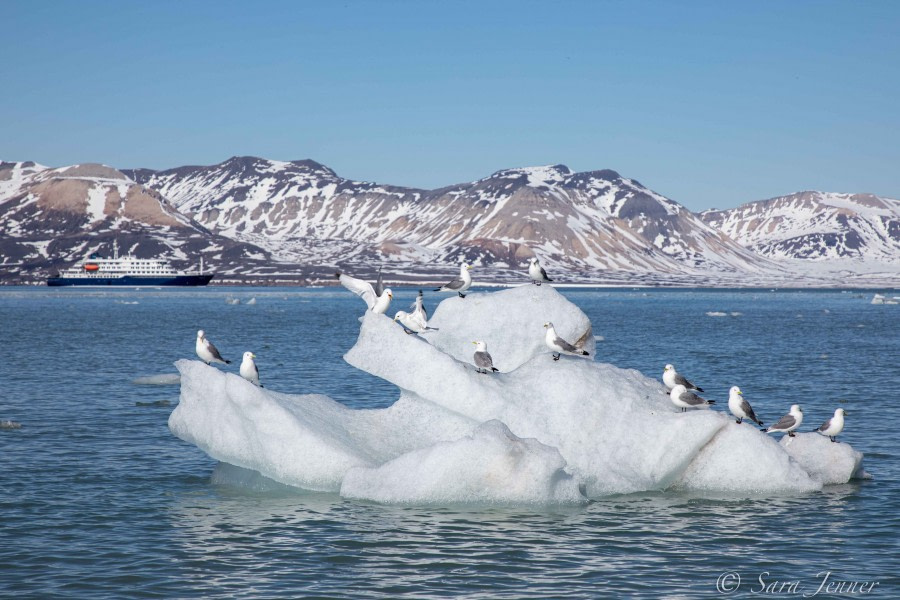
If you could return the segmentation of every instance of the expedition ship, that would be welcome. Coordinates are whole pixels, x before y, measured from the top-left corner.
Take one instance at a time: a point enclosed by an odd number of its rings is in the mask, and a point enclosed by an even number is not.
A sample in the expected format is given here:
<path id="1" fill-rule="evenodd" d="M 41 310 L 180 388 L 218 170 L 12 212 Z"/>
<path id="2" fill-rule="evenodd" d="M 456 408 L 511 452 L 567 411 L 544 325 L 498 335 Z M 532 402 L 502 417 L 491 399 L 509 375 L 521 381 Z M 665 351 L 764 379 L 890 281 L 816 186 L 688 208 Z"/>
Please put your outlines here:
<path id="1" fill-rule="evenodd" d="M 208 284 L 214 275 L 213 273 L 203 274 L 203 261 L 201 256 L 199 271 L 195 272 L 176 271 L 165 259 L 142 259 L 130 255 L 119 257 L 117 241 L 114 241 L 113 250 L 114 254 L 113 258 L 100 258 L 93 254 L 80 263 L 47 279 L 47 286 L 203 286 Z"/>

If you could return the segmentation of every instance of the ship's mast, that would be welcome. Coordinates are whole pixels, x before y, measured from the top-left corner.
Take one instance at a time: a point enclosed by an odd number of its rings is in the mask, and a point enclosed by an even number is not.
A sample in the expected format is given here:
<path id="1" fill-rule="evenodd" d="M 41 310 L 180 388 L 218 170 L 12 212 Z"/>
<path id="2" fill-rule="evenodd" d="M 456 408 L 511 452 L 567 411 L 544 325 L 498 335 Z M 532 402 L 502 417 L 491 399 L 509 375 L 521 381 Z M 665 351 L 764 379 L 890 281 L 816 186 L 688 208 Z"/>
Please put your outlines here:
<path id="1" fill-rule="evenodd" d="M 118 260 L 118 250 L 117 237 L 114 241 L 113 247 L 114 251 L 114 260 Z"/>

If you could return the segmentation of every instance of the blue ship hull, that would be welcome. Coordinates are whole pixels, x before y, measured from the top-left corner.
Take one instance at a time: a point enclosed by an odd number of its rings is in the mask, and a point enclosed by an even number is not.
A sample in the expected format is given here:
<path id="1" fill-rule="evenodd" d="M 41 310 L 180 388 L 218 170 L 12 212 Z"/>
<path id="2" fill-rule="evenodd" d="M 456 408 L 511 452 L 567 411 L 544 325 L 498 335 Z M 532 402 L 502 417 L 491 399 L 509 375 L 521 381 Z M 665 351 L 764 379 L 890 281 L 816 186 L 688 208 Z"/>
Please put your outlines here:
<path id="1" fill-rule="evenodd" d="M 145 277 L 133 276 L 111 277 L 52 277 L 47 280 L 47 286 L 129 286 L 133 287 L 148 286 L 204 286 L 208 284 L 214 275 L 180 275 L 168 277 Z"/>

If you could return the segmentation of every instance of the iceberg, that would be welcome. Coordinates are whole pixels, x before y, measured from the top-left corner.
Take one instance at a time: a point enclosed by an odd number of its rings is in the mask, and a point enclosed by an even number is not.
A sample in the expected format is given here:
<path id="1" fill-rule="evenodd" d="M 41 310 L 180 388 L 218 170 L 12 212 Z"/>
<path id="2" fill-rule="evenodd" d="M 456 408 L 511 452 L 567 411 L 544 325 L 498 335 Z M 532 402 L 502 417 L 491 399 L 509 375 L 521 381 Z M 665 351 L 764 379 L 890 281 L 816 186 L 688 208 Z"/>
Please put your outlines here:
<path id="1" fill-rule="evenodd" d="M 278 484 L 376 502 L 426 504 L 577 504 L 606 495 L 672 490 L 738 494 L 804 493 L 864 475 L 861 455 L 846 444 L 834 444 L 816 434 L 804 434 L 780 443 L 746 423 L 738 424 L 722 411 L 679 412 L 671 403 L 661 383 L 634 370 L 622 369 L 595 359 L 595 337 L 588 317 L 552 287 L 528 285 L 490 293 L 475 293 L 442 301 L 428 323 L 439 329 L 411 336 L 385 315 L 368 312 L 362 317 L 358 340 L 343 358 L 351 365 L 397 385 L 402 393 L 388 409 L 351 409 L 323 395 L 289 395 L 254 386 L 242 378 L 191 359 L 175 363 L 181 375 L 180 402 L 169 418 L 170 431 L 223 463 L 258 474 Z M 565 356 L 555 362 L 544 342 L 543 322 L 552 321 L 562 337 L 577 342 L 591 354 L 587 357 Z M 473 340 L 487 341 L 498 373 L 479 374 L 473 362 Z"/>

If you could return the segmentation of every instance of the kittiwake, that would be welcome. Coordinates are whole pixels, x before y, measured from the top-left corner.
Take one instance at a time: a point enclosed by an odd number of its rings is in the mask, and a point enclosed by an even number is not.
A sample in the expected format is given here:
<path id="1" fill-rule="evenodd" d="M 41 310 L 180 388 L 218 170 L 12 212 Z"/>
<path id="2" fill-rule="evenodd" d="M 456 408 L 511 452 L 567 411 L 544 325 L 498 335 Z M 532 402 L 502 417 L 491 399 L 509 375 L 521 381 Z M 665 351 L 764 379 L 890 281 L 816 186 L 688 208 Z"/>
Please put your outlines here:
<path id="1" fill-rule="evenodd" d="M 554 351 L 553 360 L 558 361 L 562 352 L 585 356 L 589 356 L 588 352 L 580 349 L 563 339 L 557 334 L 551 322 L 547 322 L 542 326 L 547 329 L 545 336 L 545 342 L 548 347 Z"/>
<path id="2" fill-rule="evenodd" d="M 248 351 L 243 354 L 243 359 L 240 368 L 240 375 L 255 385 L 262 387 L 265 387 L 260 384 L 259 376 L 259 372 L 254 360 L 257 356 L 253 353 Z"/>
<path id="3" fill-rule="evenodd" d="M 683 385 L 688 390 L 695 390 L 702 393 L 704 390 L 690 382 L 683 376 L 677 372 L 672 364 L 666 364 L 662 378 L 664 383 L 667 387 L 670 390 L 677 385 Z"/>
<path id="4" fill-rule="evenodd" d="M 681 384 L 676 384 L 670 392 L 670 399 L 675 406 L 680 407 L 682 412 L 685 412 L 687 408 L 695 408 L 704 406 L 714 404 L 715 400 L 706 400 L 687 390 L 685 386 Z"/>
<path id="5" fill-rule="evenodd" d="M 544 282 L 552 282 L 553 280 L 548 277 L 544 268 L 540 265 L 537 257 L 530 258 L 529 271 L 529 275 L 532 283 L 539 286 Z"/>
<path id="6" fill-rule="evenodd" d="M 803 414 L 799 405 L 795 404 L 791 406 L 789 413 L 778 419 L 780 420 L 763 431 L 769 433 L 778 432 L 787 433 L 790 437 L 794 437 L 793 431 L 797 429 L 801 424 L 803 420 Z"/>
<path id="7" fill-rule="evenodd" d="M 225 364 L 230 364 L 231 360 L 225 360 L 221 355 L 216 347 L 206 338 L 203 330 L 199 330 L 197 333 L 197 337 L 195 346 L 195 350 L 198 356 L 202 360 L 208 365 L 213 362 Z"/>
<path id="8" fill-rule="evenodd" d="M 392 298 L 392 292 L 390 288 L 384 288 L 381 294 L 376 293 L 376 289 L 369 283 L 351 276 L 337 272 L 335 275 L 339 280 L 342 286 L 356 294 L 366 302 L 367 306 L 373 313 L 380 314 L 384 314 L 388 307 Z M 381 280 L 381 276 L 379 272 L 379 283 Z"/>
<path id="9" fill-rule="evenodd" d="M 747 418 L 761 426 L 763 425 L 762 420 L 758 419 L 748 401 L 743 397 L 743 393 L 737 385 L 730 388 L 729 395 L 728 405 L 731 412 L 737 419 L 738 424 L 742 423 L 743 418 Z"/>
<path id="10" fill-rule="evenodd" d="M 838 441 L 834 438 L 843 431 L 844 425 L 844 418 L 846 414 L 845 410 L 842 408 L 835 409 L 835 411 L 833 416 L 827 420 L 817 429 L 815 431 L 821 434 L 829 437 L 832 442 L 836 442 Z"/>
<path id="11" fill-rule="evenodd" d="M 492 358 L 490 354 L 487 352 L 486 343 L 482 341 L 474 341 L 471 343 L 475 344 L 476 348 L 474 355 L 474 360 L 475 364 L 478 368 L 477 371 L 486 374 L 500 370 L 493 366 Z"/>
<path id="12" fill-rule="evenodd" d="M 414 307 L 413 314 L 418 314 L 423 321 L 427 321 L 427 311 L 424 307 L 423 300 L 423 291 L 420 289 L 414 303 Z"/>
<path id="13" fill-rule="evenodd" d="M 461 298 L 465 298 L 464 292 L 469 289 L 472 284 L 472 279 L 469 271 L 472 267 L 463 262 L 460 266 L 460 276 L 439 288 L 436 288 L 435 291 L 454 291 L 458 293 Z"/>
<path id="14" fill-rule="evenodd" d="M 416 333 L 422 333 L 426 331 L 438 330 L 428 326 L 426 321 L 418 314 L 416 312 L 410 313 L 403 311 L 399 311 L 395 314 L 394 321 L 399 321 L 407 334 Z"/>

